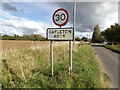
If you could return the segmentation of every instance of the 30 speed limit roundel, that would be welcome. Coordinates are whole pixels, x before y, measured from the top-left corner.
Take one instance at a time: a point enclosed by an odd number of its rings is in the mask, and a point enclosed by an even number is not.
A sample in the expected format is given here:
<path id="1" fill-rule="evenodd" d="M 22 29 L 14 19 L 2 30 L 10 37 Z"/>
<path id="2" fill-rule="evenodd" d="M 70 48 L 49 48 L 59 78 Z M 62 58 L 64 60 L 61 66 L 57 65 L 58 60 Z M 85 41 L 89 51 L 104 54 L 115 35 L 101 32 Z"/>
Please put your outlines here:
<path id="1" fill-rule="evenodd" d="M 68 21 L 69 16 L 67 11 L 64 9 L 60 9 L 56 10 L 53 14 L 53 21 L 56 25 L 61 26 L 65 25 Z"/>

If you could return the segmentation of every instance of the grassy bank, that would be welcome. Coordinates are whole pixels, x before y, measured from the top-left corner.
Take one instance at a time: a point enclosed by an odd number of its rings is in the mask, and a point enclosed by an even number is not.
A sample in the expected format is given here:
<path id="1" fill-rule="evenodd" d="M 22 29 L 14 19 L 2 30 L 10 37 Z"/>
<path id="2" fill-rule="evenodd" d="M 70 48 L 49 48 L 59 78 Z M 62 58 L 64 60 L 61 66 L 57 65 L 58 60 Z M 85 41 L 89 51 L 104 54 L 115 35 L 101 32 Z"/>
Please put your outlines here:
<path id="1" fill-rule="evenodd" d="M 111 50 L 115 52 L 120 53 L 120 45 L 104 45 L 104 47 Z"/>
<path id="2" fill-rule="evenodd" d="M 2 79 L 3 87 L 12 87 L 33 88 L 100 88 L 104 87 L 101 80 L 101 73 L 99 69 L 98 64 L 96 61 L 96 59 L 92 49 L 91 46 L 87 45 L 83 45 L 82 47 L 78 47 L 77 45 L 77 52 L 76 50 L 73 54 L 73 67 L 72 78 L 70 78 L 68 74 L 69 62 L 69 55 L 68 48 L 66 45 L 64 48 L 59 46 L 54 48 L 54 76 L 52 77 L 51 78 L 49 56 L 49 48 L 43 49 L 42 50 L 36 49 L 25 49 L 14 51 L 4 52 L 3 55 L 2 66 L 3 64 Z"/>

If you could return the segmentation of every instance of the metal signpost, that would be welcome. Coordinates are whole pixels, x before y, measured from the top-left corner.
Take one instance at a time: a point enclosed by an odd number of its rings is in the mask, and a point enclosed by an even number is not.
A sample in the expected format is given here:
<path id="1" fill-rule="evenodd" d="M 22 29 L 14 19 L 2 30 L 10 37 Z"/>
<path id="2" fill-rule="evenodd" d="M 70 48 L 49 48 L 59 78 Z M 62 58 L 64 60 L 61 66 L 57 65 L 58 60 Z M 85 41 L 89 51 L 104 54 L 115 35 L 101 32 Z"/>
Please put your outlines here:
<path id="1" fill-rule="evenodd" d="M 64 9 L 60 9 L 56 10 L 53 14 L 53 17 L 52 18 L 54 23 L 58 26 L 60 26 L 60 28 L 48 28 L 47 31 L 47 39 L 50 40 L 50 59 L 51 63 L 52 77 L 53 75 L 53 41 L 58 40 L 63 41 L 67 40 L 65 41 L 69 41 L 69 52 L 70 58 L 69 62 L 70 60 L 69 67 L 69 74 L 71 77 L 72 73 L 72 41 L 74 38 L 74 29 L 72 28 L 61 28 L 61 26 L 64 26 L 68 21 L 69 16 L 67 11 Z"/>
<path id="2" fill-rule="evenodd" d="M 50 41 L 50 55 L 51 65 L 52 77 L 53 75 L 53 41 Z"/>

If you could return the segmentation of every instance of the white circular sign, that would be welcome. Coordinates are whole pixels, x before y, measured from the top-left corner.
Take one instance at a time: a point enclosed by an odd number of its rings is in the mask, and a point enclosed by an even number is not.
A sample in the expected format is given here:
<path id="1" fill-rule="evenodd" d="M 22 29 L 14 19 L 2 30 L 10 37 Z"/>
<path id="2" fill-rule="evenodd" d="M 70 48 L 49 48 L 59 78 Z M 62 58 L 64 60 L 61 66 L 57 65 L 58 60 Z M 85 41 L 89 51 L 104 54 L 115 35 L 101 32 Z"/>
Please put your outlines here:
<path id="1" fill-rule="evenodd" d="M 59 9 L 55 11 L 53 15 L 53 21 L 56 25 L 61 26 L 65 25 L 68 21 L 68 16 L 69 18 L 68 12 L 64 9 Z"/>

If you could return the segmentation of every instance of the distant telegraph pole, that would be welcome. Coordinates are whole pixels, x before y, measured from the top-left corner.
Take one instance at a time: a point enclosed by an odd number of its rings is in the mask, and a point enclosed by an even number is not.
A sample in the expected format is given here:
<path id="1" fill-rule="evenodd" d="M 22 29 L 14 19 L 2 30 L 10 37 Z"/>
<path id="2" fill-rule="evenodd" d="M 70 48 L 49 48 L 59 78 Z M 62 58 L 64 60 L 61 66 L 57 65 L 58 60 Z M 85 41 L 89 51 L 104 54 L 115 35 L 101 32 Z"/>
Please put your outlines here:
<path id="1" fill-rule="evenodd" d="M 74 0 L 74 10 L 73 17 L 74 15 L 73 22 L 74 31 L 74 35 L 75 37 L 76 25 L 76 0 Z M 73 50 L 74 52 L 75 44 L 75 39 L 74 37 L 73 44 Z"/>

